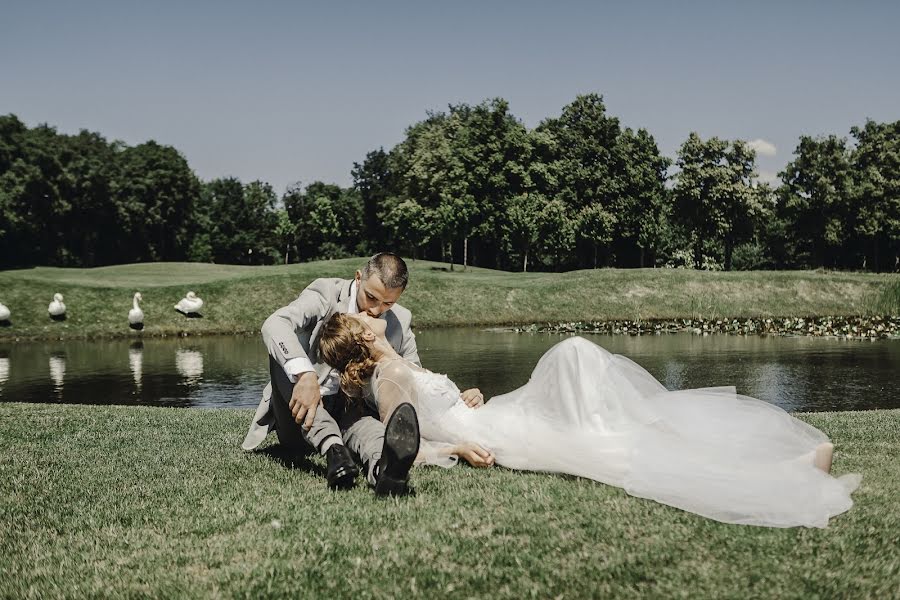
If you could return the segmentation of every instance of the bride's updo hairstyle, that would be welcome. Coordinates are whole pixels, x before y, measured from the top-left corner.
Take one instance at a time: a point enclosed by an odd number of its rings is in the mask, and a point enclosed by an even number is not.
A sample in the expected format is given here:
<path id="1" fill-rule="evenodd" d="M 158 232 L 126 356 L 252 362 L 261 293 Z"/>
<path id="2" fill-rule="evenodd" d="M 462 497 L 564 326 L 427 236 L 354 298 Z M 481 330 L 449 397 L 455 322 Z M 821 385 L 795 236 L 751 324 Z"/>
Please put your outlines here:
<path id="1" fill-rule="evenodd" d="M 319 354 L 326 363 L 340 372 L 341 388 L 350 396 L 358 396 L 364 386 L 364 382 L 370 378 L 377 364 L 372 356 L 368 345 L 364 338 L 366 330 L 363 324 L 347 314 L 335 313 L 323 326 L 319 343 Z"/>

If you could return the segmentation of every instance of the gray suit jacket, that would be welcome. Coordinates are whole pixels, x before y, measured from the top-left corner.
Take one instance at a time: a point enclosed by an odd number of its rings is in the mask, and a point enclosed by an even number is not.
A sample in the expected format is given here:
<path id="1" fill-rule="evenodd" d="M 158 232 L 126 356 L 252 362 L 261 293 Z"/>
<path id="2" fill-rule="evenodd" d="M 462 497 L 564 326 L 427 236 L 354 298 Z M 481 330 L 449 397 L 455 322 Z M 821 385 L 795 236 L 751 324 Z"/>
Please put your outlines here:
<path id="1" fill-rule="evenodd" d="M 288 360 L 298 357 L 307 357 L 313 365 L 320 384 L 324 383 L 332 369 L 321 360 L 318 351 L 318 342 L 322 326 L 336 312 L 344 312 L 350 302 L 350 291 L 352 280 L 321 278 L 314 281 L 289 305 L 277 310 L 264 322 L 261 332 L 269 354 L 283 367 Z M 385 335 L 392 347 L 404 358 L 420 365 L 414 333 L 411 329 L 411 312 L 396 303 L 392 308 L 381 316 L 387 323 Z M 271 381 L 264 389 L 260 402 L 242 446 L 247 451 L 257 447 L 274 427 L 274 414 L 270 407 L 272 387 Z"/>

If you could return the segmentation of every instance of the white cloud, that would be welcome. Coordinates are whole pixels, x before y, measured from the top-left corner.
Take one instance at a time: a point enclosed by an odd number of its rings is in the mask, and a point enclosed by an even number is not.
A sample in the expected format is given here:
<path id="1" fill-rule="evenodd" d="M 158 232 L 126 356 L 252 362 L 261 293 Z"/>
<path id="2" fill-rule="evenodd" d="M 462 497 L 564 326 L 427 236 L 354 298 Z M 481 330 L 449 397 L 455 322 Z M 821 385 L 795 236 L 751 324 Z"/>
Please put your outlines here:
<path id="1" fill-rule="evenodd" d="M 772 143 L 766 140 L 758 138 L 748 142 L 748 146 L 756 151 L 757 154 L 761 156 L 775 156 L 777 152 L 776 146 Z"/>

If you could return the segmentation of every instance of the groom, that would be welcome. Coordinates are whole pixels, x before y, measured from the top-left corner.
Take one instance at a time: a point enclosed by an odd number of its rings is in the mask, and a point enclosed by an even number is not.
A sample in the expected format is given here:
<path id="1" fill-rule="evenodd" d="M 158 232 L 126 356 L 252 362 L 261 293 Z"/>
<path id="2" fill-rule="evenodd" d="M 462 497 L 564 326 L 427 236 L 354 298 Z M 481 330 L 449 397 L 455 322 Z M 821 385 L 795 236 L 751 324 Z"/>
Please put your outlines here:
<path id="1" fill-rule="evenodd" d="M 269 354 L 270 379 L 242 446 L 244 450 L 254 450 L 272 429 L 276 430 L 280 443 L 293 450 L 314 449 L 326 456 L 328 467 L 326 477 L 331 489 L 348 489 L 353 486 L 358 472 L 349 448 L 362 462 L 368 480 L 378 495 L 402 495 L 409 493 L 408 474 L 418 449 L 419 435 L 415 411 L 411 405 L 401 405 L 384 426 L 371 410 L 339 393 L 339 375 L 318 356 L 318 341 L 322 326 L 335 312 L 364 313 L 387 321 L 386 336 L 393 348 L 405 359 L 420 365 L 414 334 L 411 329 L 411 313 L 396 303 L 409 281 L 406 263 L 396 254 L 385 252 L 373 256 L 352 280 L 320 278 L 314 281 L 289 305 L 275 311 L 263 324 L 262 335 Z"/>

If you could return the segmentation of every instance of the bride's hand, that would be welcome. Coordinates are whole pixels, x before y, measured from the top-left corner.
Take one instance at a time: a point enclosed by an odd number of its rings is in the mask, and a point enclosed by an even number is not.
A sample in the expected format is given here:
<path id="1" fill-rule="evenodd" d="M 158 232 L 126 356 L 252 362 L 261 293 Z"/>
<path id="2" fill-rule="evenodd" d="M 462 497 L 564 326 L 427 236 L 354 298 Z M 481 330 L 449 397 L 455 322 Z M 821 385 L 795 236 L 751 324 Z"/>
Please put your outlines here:
<path id="1" fill-rule="evenodd" d="M 478 388 L 473 388 L 461 392 L 461 398 L 465 404 L 471 408 L 477 408 L 485 404 L 483 395 Z"/>
<path id="2" fill-rule="evenodd" d="M 455 453 L 461 458 L 465 460 L 472 466 L 478 468 L 484 468 L 493 466 L 495 458 L 493 453 L 474 443 L 466 442 L 458 446 Z"/>

